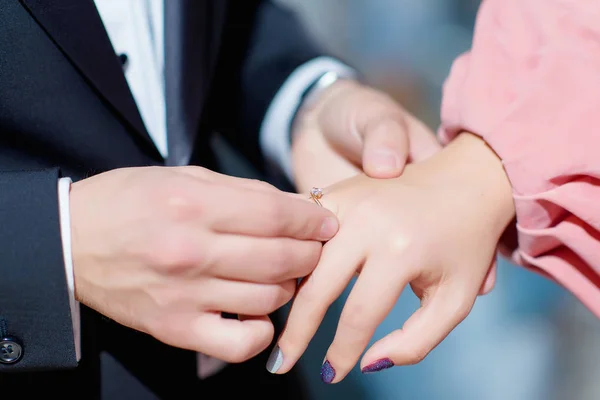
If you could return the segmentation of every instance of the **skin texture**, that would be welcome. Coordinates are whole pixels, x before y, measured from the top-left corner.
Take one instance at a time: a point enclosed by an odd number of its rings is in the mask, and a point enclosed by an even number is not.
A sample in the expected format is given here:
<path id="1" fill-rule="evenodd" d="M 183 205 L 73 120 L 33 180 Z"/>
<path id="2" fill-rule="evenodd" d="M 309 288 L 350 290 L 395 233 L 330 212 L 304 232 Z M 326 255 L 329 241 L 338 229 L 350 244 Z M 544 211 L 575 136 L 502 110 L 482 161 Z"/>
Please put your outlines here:
<path id="1" fill-rule="evenodd" d="M 283 193 L 262 182 L 224 176 L 198 167 L 118 169 L 75 183 L 71 190 L 72 242 L 76 299 L 119 323 L 147 333 L 168 344 L 197 351 L 230 362 L 243 362 L 266 348 L 273 339 L 273 327 L 267 315 L 287 303 L 293 296 L 298 278 L 310 275 L 320 258 L 323 244 L 337 232 L 338 222 L 333 213 L 306 200 L 305 196 Z M 431 132 L 382 92 L 351 81 L 339 81 L 326 90 L 315 103 L 302 109 L 296 120 L 293 156 L 298 175 L 298 187 L 319 183 L 328 184 L 355 174 L 363 169 L 374 177 L 387 178 L 399 175 L 408 161 L 421 159 L 438 151 L 440 147 Z M 240 315 L 239 320 L 221 318 L 221 312 Z M 324 181 L 317 182 L 316 177 L 325 170 Z"/>
<path id="2" fill-rule="evenodd" d="M 148 333 L 167 344 L 198 351 L 231 362 L 241 362 L 264 350 L 272 341 L 274 329 L 267 315 L 288 302 L 294 294 L 297 279 L 311 272 L 320 257 L 322 242 L 333 236 L 338 228 L 338 221 L 330 211 L 287 193 L 283 193 L 264 183 L 221 175 L 199 167 L 166 168 L 165 167 L 118 169 L 72 184 L 71 195 L 72 241 L 76 299 L 121 324 Z M 221 312 L 241 315 L 239 320 L 221 318 Z"/>
<path id="3" fill-rule="evenodd" d="M 363 172 L 368 176 L 375 178 L 391 178 L 400 176 L 407 163 L 421 161 L 440 151 L 441 147 L 432 131 L 398 104 L 390 97 L 382 92 L 353 81 L 338 81 L 322 95 L 318 102 L 301 110 L 295 124 L 292 145 L 292 155 L 295 174 L 294 181 L 298 191 L 306 193 L 314 186 L 324 187 Z"/>
<path id="4" fill-rule="evenodd" d="M 322 204 L 338 216 L 341 226 L 337 235 L 325 245 L 319 264 L 310 276 L 303 281 L 294 300 L 286 326 L 277 343 L 284 359 L 277 373 L 284 373 L 290 370 L 305 350 L 331 303 L 337 299 L 355 274 L 359 275 L 341 314 L 336 335 L 325 357 L 327 370 L 333 369 L 336 375 L 327 383 L 338 383 L 355 366 L 377 327 L 390 311 L 404 288 L 408 285 L 421 301 L 421 307 L 397 330 L 377 342 L 364 355 L 360 366 L 364 368 L 385 359 L 396 365 L 418 364 L 459 323 L 468 315 L 478 294 L 486 284 L 500 236 L 514 216 L 511 188 L 500 160 L 480 138 L 465 132 L 442 151 L 420 163 L 407 166 L 401 177 L 390 179 L 373 179 L 361 174 L 324 189 Z"/>

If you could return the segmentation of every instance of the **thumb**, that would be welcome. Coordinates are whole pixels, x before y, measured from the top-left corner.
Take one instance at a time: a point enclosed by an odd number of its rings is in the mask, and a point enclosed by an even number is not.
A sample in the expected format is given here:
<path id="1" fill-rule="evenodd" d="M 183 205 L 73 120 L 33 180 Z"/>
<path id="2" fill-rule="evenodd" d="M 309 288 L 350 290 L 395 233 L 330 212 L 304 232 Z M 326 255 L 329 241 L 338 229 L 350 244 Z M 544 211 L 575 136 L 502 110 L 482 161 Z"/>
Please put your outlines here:
<path id="1" fill-rule="evenodd" d="M 363 140 L 362 166 L 366 175 L 373 178 L 392 178 L 400 176 L 404 168 L 408 157 L 409 145 L 407 131 L 405 123 L 397 118 L 389 117 L 379 120 L 374 123 L 368 124 L 359 133 Z"/>
<path id="2" fill-rule="evenodd" d="M 409 143 L 410 141 L 409 156 L 410 162 L 416 162 L 423 161 L 441 150 L 442 148 L 441 144 L 438 140 L 435 133 L 426 125 L 423 122 L 407 112 L 405 114 L 405 119 L 407 126 Z"/>

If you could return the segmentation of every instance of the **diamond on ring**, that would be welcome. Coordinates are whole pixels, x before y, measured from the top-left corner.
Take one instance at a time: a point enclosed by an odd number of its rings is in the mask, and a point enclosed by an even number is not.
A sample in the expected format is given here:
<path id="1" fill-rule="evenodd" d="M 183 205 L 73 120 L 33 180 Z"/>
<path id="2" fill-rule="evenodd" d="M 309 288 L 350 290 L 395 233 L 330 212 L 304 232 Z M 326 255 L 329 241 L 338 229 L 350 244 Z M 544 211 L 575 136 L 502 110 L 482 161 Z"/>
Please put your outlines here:
<path id="1" fill-rule="evenodd" d="M 310 198 L 316 203 L 321 206 L 322 206 L 321 202 L 319 201 L 322 197 L 323 196 L 323 192 L 322 188 L 314 187 L 313 187 L 310 192 Z"/>
<path id="2" fill-rule="evenodd" d="M 313 187 L 311 190 L 311 196 L 316 198 L 319 199 L 323 196 L 323 192 L 322 188 Z"/>

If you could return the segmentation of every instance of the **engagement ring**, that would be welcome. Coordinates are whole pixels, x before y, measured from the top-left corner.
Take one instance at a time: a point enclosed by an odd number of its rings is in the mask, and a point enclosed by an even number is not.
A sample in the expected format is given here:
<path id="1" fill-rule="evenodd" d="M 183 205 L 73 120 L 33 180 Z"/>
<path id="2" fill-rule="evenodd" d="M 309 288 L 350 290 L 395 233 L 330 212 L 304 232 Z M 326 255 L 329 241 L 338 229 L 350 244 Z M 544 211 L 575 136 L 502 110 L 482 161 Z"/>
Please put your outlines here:
<path id="1" fill-rule="evenodd" d="M 320 199 L 321 199 L 323 195 L 323 191 L 322 188 L 313 187 L 310 192 L 310 197 L 314 202 L 320 206 L 322 206 Z"/>

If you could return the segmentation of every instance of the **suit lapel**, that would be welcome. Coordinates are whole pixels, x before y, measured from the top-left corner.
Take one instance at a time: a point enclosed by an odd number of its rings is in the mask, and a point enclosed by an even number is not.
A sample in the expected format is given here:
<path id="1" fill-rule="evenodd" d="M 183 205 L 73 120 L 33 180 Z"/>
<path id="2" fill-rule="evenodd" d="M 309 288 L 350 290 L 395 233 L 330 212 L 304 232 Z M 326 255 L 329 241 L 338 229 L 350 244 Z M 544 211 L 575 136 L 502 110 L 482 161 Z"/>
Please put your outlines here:
<path id="1" fill-rule="evenodd" d="M 52 40 L 85 78 L 88 82 L 130 126 L 154 150 L 154 156 L 160 156 L 145 127 L 123 73 L 121 64 L 115 54 L 96 8 L 92 0 L 20 0 Z"/>
<path id="2" fill-rule="evenodd" d="M 227 4 L 227 0 L 165 0 L 165 66 L 167 117 L 167 125 L 169 133 L 169 163 L 176 164 L 188 157 L 197 133 L 203 106 L 206 99 L 216 60 Z"/>

